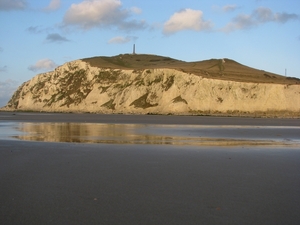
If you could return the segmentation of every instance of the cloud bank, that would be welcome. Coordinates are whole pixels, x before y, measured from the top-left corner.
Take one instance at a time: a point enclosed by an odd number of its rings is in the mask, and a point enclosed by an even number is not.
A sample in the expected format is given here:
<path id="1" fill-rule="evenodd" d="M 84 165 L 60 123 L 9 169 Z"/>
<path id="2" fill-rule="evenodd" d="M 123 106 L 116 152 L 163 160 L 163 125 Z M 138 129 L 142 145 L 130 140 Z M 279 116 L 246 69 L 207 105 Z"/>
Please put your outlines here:
<path id="1" fill-rule="evenodd" d="M 130 16 L 133 14 L 132 11 L 135 13 L 140 13 L 141 11 L 136 8 L 132 8 L 132 10 L 127 10 L 122 8 L 121 0 L 84 0 L 83 2 L 76 4 L 72 4 L 65 14 L 63 20 L 63 26 L 74 26 L 80 29 L 84 30 L 88 30 L 94 28 L 115 28 L 126 31 L 144 29 L 146 25 L 145 21 L 129 20 Z"/>
<path id="2" fill-rule="evenodd" d="M 164 23 L 163 32 L 165 34 L 171 34 L 184 30 L 190 30 L 199 31 L 208 30 L 212 28 L 212 23 L 209 21 L 205 21 L 203 18 L 203 12 L 199 10 L 187 9 L 185 9 L 175 13 L 171 16 L 169 20 Z"/>
<path id="3" fill-rule="evenodd" d="M 53 69 L 57 67 L 57 63 L 56 65 L 52 60 L 48 59 L 42 59 L 38 61 L 33 65 L 29 66 L 28 69 L 34 72 L 41 71 L 53 70 Z"/>
<path id="4" fill-rule="evenodd" d="M 0 0 L 0 11 L 4 11 L 17 10 L 22 10 L 26 8 L 27 4 L 28 3 L 24 0 Z"/>
<path id="5" fill-rule="evenodd" d="M 245 29 L 249 29 L 265 23 L 271 22 L 280 23 L 285 23 L 291 20 L 295 20 L 299 19 L 299 15 L 295 14 L 283 13 L 274 13 L 271 9 L 263 7 L 260 7 L 256 9 L 250 14 L 240 14 L 237 16 L 229 23 L 222 29 L 222 31 L 229 32 L 237 30 Z"/>

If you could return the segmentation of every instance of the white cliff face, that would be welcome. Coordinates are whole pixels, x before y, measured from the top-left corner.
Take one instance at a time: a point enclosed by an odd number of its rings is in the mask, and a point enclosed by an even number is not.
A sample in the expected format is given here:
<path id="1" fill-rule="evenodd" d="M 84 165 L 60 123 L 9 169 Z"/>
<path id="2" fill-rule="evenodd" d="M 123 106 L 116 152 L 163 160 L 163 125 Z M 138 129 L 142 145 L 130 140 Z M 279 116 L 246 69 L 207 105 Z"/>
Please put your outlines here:
<path id="1" fill-rule="evenodd" d="M 54 71 L 38 75 L 21 86 L 16 92 L 5 109 L 62 112 L 88 112 L 103 113 L 172 114 L 231 114 L 236 115 L 262 113 L 289 113 L 300 115 L 300 85 L 292 85 L 257 83 L 247 83 L 203 78 L 199 76 L 171 69 L 127 70 L 115 70 L 92 67 L 81 60 L 77 60 L 58 67 Z"/>

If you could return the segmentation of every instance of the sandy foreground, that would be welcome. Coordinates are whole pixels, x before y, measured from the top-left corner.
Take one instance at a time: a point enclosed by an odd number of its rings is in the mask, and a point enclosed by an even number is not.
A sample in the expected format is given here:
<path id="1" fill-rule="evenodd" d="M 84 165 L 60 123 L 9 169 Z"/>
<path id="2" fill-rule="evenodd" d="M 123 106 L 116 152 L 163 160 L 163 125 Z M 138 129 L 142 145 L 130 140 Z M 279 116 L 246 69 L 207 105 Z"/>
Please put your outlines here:
<path id="1" fill-rule="evenodd" d="M 256 145 L 240 144 L 231 146 L 163 144 L 92 144 L 69 142 L 25 141 L 18 139 L 6 138 L 2 131 L 7 129 L 9 124 L 28 123 L 90 123 L 145 124 L 194 125 L 259 126 L 258 133 L 263 126 L 273 127 L 274 134 L 268 128 L 266 137 L 289 139 L 297 140 L 297 132 L 300 125 L 299 119 L 264 119 L 242 118 L 152 116 L 75 114 L 0 113 L 0 129 L 2 133 L 0 140 L 0 212 L 1 224 L 300 224 L 300 148 L 296 145 Z M 240 137 L 250 134 L 241 132 Z"/>

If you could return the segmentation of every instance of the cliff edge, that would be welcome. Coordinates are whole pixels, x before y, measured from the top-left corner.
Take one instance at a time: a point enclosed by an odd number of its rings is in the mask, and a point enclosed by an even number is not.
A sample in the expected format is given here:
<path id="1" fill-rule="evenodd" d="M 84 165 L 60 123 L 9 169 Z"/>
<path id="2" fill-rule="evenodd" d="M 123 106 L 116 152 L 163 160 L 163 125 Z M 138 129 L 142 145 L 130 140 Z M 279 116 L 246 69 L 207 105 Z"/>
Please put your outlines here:
<path id="1" fill-rule="evenodd" d="M 286 117 L 300 117 L 300 80 L 296 78 L 290 78 L 247 67 L 229 59 L 214 59 L 198 62 L 185 62 L 166 57 L 150 55 L 131 55 L 127 54 L 110 57 L 97 57 L 73 61 L 58 67 L 53 71 L 37 75 L 19 87 L 3 110 L 39 111 L 50 112 L 79 112 L 102 113 L 147 114 L 169 114 L 202 115 L 249 116 Z"/>

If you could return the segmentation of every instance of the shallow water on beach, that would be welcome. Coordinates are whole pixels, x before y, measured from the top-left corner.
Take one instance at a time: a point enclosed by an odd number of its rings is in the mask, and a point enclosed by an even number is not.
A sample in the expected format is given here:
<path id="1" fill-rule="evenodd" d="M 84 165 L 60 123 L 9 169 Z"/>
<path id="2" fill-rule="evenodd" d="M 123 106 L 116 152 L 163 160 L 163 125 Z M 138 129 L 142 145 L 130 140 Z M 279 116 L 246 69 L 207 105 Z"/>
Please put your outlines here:
<path id="1" fill-rule="evenodd" d="M 240 126 L 232 125 L 228 126 L 206 125 L 164 125 L 142 124 L 125 124 L 81 123 L 43 123 L 15 122 L 5 123 L 0 123 L 0 139 L 35 141 L 52 142 L 100 143 L 123 144 L 146 144 L 169 145 L 185 145 L 224 146 L 238 146 L 242 145 L 257 146 L 300 146 L 300 127 L 282 126 Z"/>

